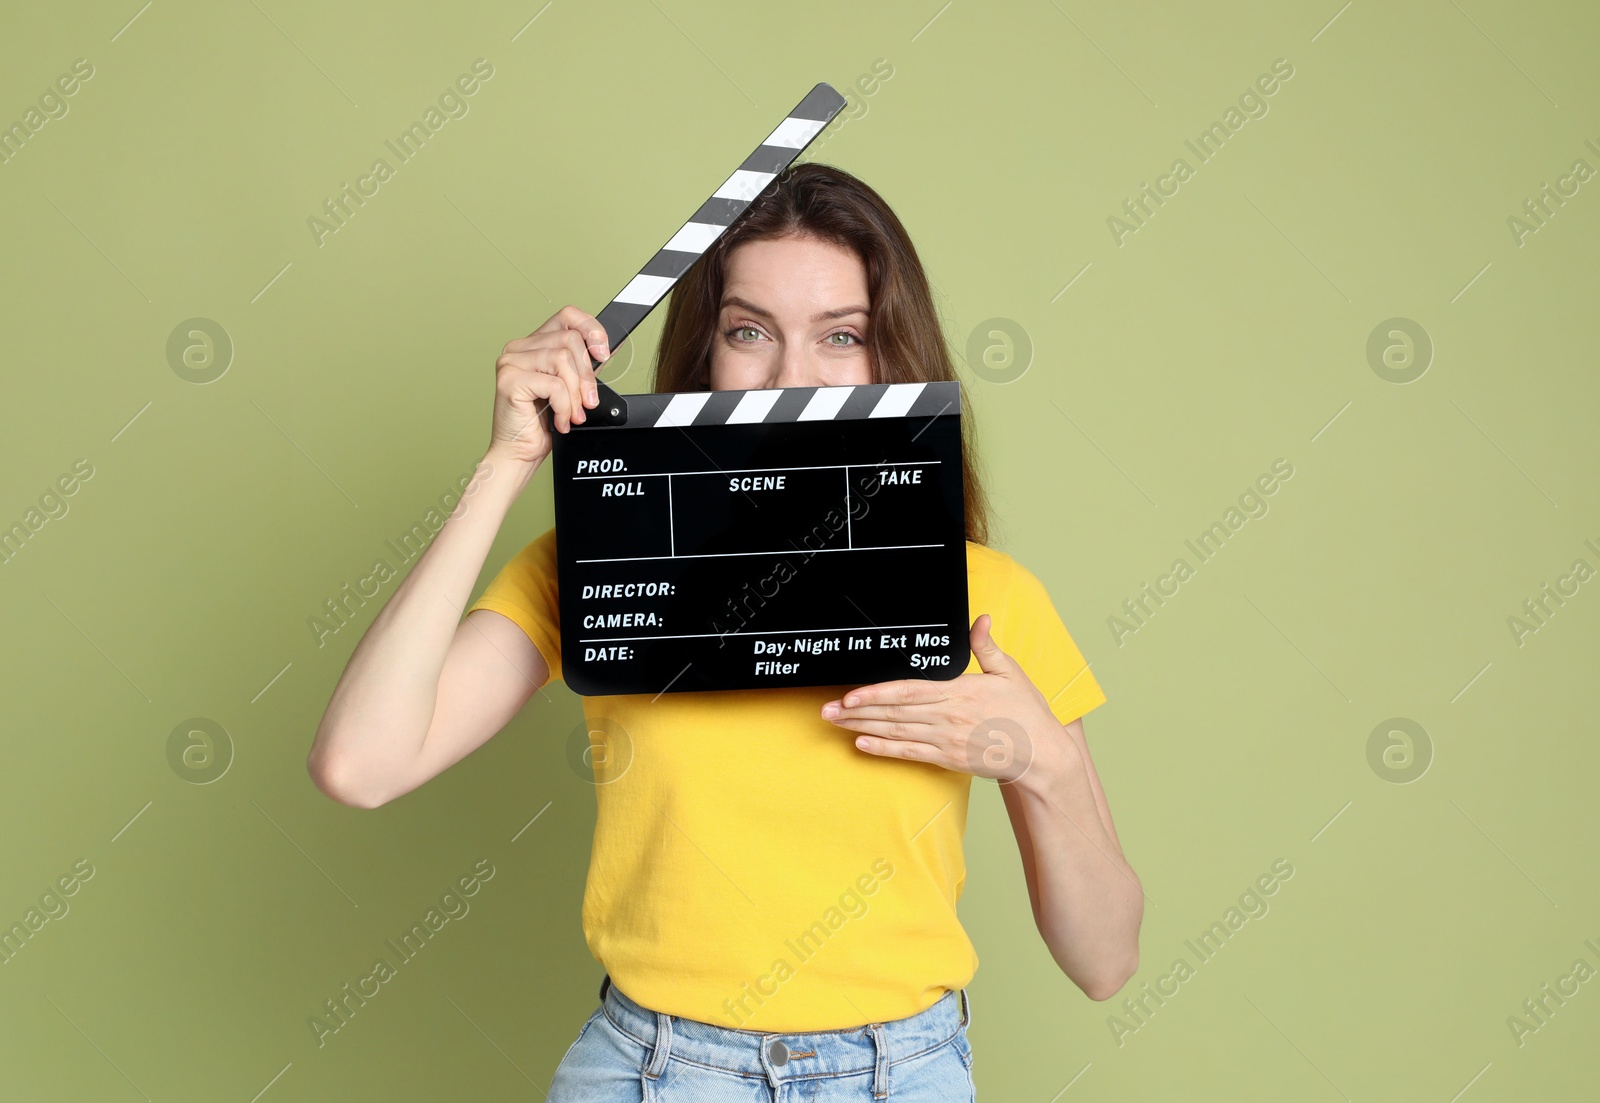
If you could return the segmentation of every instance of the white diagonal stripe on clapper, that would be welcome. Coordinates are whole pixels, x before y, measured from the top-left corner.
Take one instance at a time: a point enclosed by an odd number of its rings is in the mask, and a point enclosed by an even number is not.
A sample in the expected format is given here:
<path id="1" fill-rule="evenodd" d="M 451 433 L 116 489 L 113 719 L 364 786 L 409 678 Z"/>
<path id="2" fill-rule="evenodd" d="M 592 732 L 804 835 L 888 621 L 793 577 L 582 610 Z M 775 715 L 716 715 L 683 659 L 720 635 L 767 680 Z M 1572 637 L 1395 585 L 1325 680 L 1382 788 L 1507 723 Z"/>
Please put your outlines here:
<path id="1" fill-rule="evenodd" d="M 895 417 L 905 415 L 925 387 L 926 383 L 899 383 L 890 385 L 868 417 Z"/>
<path id="2" fill-rule="evenodd" d="M 805 407 L 797 417 L 798 421 L 815 420 L 832 420 L 854 389 L 853 385 L 820 387 L 812 396 Z"/>
<path id="3" fill-rule="evenodd" d="M 762 144 L 764 145 L 798 149 L 802 148 L 826 125 L 824 121 L 787 117 Z"/>
<path id="4" fill-rule="evenodd" d="M 674 395 L 653 427 L 675 427 L 689 425 L 712 395 L 708 392 L 682 393 Z"/>
<path id="5" fill-rule="evenodd" d="M 614 297 L 617 302 L 648 306 L 654 306 L 657 302 L 676 282 L 676 278 L 647 275 L 640 272 Z"/>
<path id="6" fill-rule="evenodd" d="M 775 388 L 748 391 L 728 417 L 726 424 L 762 422 L 772 407 L 783 393 L 783 389 Z"/>
<path id="7" fill-rule="evenodd" d="M 775 178 L 775 174 L 740 169 L 734 172 L 714 194 L 712 198 L 720 198 L 750 201 L 756 198 L 764 187 Z"/>
<path id="8" fill-rule="evenodd" d="M 700 254 L 712 244 L 726 228 L 725 226 L 692 222 L 687 222 L 663 248 L 669 250 Z"/>

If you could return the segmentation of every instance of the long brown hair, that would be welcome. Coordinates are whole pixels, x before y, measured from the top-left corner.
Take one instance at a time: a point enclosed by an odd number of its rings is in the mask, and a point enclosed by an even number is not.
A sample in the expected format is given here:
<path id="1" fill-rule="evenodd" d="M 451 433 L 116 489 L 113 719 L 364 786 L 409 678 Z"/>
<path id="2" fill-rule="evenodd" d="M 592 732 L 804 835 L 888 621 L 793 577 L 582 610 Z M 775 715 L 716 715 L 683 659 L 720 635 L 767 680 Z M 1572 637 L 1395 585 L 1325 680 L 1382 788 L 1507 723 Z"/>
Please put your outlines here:
<path id="1" fill-rule="evenodd" d="M 654 391 L 677 392 L 709 389 L 710 356 L 721 306 L 726 258 L 736 246 L 751 241 L 792 236 L 812 236 L 852 250 L 864 264 L 869 295 L 871 363 L 874 383 L 958 381 L 922 264 L 901 222 L 875 190 L 843 169 L 818 162 L 793 165 L 774 180 L 672 288 L 656 359 Z M 962 418 L 963 497 L 967 540 L 986 545 L 988 536 L 988 502 L 978 468 L 972 410 L 963 386 Z"/>

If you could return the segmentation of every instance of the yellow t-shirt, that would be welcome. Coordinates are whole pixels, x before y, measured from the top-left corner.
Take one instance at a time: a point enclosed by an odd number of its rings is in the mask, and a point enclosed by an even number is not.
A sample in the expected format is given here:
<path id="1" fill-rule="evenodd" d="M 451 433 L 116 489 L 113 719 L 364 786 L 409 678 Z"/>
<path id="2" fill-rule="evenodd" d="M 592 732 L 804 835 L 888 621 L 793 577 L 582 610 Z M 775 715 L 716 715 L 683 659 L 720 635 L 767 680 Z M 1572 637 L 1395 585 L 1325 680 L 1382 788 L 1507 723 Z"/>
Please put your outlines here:
<path id="1" fill-rule="evenodd" d="M 821 704 L 844 695 L 838 686 L 585 697 L 599 804 L 582 913 L 586 944 L 622 992 L 647 1008 L 726 1027 L 774 1032 L 842 1029 L 914 1015 L 972 979 L 979 959 L 956 914 L 966 875 L 962 844 L 972 775 L 936 765 L 875 756 L 854 747 L 855 732 L 820 717 Z M 969 616 L 990 612 L 997 645 L 1019 662 L 1064 724 L 1107 700 L 1037 577 L 1002 552 L 967 542 Z M 471 609 L 492 609 L 520 625 L 560 678 L 555 529 L 530 543 L 506 565 Z M 981 671 L 974 657 L 964 672 Z"/>

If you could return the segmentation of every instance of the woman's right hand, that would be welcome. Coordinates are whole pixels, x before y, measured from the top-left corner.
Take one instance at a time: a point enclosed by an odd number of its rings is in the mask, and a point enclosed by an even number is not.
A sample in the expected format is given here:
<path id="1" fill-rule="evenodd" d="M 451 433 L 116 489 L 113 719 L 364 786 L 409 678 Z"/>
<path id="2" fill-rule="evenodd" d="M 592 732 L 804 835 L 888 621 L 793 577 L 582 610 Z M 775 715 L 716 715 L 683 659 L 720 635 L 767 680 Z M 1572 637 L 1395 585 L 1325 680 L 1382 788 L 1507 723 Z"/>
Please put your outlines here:
<path id="1" fill-rule="evenodd" d="M 489 453 L 517 463 L 538 464 L 551 452 L 551 429 L 562 432 L 585 420 L 585 410 L 598 404 L 595 373 L 590 360 L 607 361 L 611 352 L 604 327 L 592 316 L 571 305 L 562 307 L 532 334 L 509 342 L 496 362 L 496 391 Z"/>

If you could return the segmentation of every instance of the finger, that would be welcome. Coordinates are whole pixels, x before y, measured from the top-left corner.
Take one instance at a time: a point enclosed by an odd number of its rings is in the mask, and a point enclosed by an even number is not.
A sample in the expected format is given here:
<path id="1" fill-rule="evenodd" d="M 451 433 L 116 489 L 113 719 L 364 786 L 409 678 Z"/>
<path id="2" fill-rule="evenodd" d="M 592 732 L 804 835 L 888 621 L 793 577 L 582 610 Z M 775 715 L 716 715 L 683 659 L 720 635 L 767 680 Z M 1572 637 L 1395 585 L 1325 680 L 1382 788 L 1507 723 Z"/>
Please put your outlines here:
<path id="1" fill-rule="evenodd" d="M 603 325 L 593 316 L 572 305 L 562 307 L 534 333 L 548 333 L 566 329 L 575 330 L 581 334 L 596 360 L 604 361 L 610 356 L 609 340 Z"/>
<path id="2" fill-rule="evenodd" d="M 523 353 L 565 347 L 568 335 L 575 333 L 584 338 L 583 330 L 561 328 L 553 330 L 537 330 L 527 336 L 513 339 L 504 346 L 503 353 Z M 598 349 L 585 337 L 584 344 L 586 355 L 585 360 L 609 358 L 609 350 Z M 605 357 L 595 356 L 596 352 L 606 352 Z"/>
<path id="3" fill-rule="evenodd" d="M 837 723 L 847 719 L 899 721 L 904 723 L 925 725 L 937 723 L 941 720 L 940 702 L 923 702 L 910 704 L 887 703 L 883 704 L 870 704 L 841 708 L 831 704 L 823 708 L 823 718 L 832 720 Z"/>
<path id="4" fill-rule="evenodd" d="M 562 335 L 566 330 L 547 331 L 536 331 L 525 337 L 517 338 L 507 343 L 503 351 L 507 353 L 521 353 L 562 346 L 563 340 Z"/>
<path id="5" fill-rule="evenodd" d="M 541 344 L 515 351 L 510 344 L 497 362 L 497 366 L 509 365 L 519 370 L 558 377 L 563 364 L 569 362 L 570 350 L 566 338 L 557 333 L 538 337 Z M 512 342 L 518 346 L 524 342 Z"/>
<path id="6" fill-rule="evenodd" d="M 863 734 L 855 740 L 855 746 L 862 751 L 881 757 L 927 762 L 945 766 L 944 756 L 940 748 L 934 745 L 917 741 L 889 740 Z"/>
<path id="7" fill-rule="evenodd" d="M 532 385 L 532 381 L 541 377 L 554 380 L 559 378 L 561 360 L 569 355 L 568 349 L 560 348 L 518 352 L 504 352 L 496 361 L 497 387 L 509 397 L 512 391 Z"/>
<path id="8" fill-rule="evenodd" d="M 573 305 L 567 303 L 535 330 L 535 332 L 554 332 L 567 328 L 581 330 L 587 334 L 596 329 L 604 330 L 596 318 Z"/>
<path id="9" fill-rule="evenodd" d="M 571 390 L 561 378 L 550 373 L 527 369 L 518 377 L 517 384 L 522 388 L 526 399 L 531 400 L 536 413 L 542 413 L 541 406 L 549 408 L 555 428 L 561 432 L 566 432 L 571 428 L 573 408 Z"/>
<path id="10" fill-rule="evenodd" d="M 936 729 L 930 725 L 909 723 L 889 720 L 858 718 L 843 718 L 835 721 L 837 726 L 887 740 L 901 741 L 928 742 Z"/>
<path id="11" fill-rule="evenodd" d="M 572 348 L 567 345 L 566 338 L 558 338 L 558 346 L 529 352 L 503 354 L 497 364 L 514 372 L 514 385 L 528 388 L 528 393 L 541 399 L 540 405 L 550 407 L 553 413 L 565 417 L 559 431 L 566 432 L 574 420 L 584 421 L 583 412 L 576 398 L 578 386 Z"/>
<path id="12" fill-rule="evenodd" d="M 599 401 L 596 374 L 589 345 L 585 344 L 578 352 L 575 362 L 579 397 L 582 406 L 591 408 L 597 406 Z M 567 333 L 576 335 L 574 330 Z"/>
<path id="13" fill-rule="evenodd" d="M 984 673 L 1010 673 L 1013 667 L 1012 660 L 994 641 L 991 634 L 992 618 L 989 614 L 985 613 L 979 616 L 974 623 L 969 636 L 970 647 L 981 668 Z"/>
<path id="14" fill-rule="evenodd" d="M 828 702 L 847 709 L 866 704 L 898 703 L 905 704 L 938 702 L 948 699 L 942 684 L 926 679 L 904 679 L 860 687 L 847 693 L 841 701 Z"/>
<path id="15" fill-rule="evenodd" d="M 561 375 L 571 394 L 574 420 L 580 423 L 586 419 L 585 409 L 587 396 L 585 390 L 584 375 L 593 376 L 588 349 L 581 335 L 577 331 L 568 330 L 563 333 L 565 357 L 561 361 Z"/>

